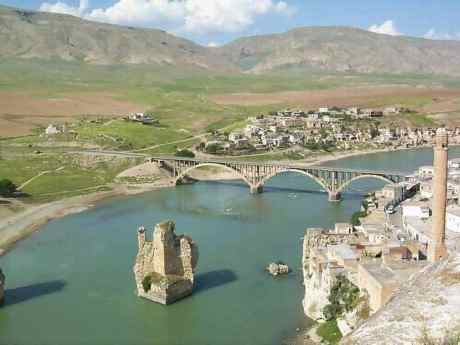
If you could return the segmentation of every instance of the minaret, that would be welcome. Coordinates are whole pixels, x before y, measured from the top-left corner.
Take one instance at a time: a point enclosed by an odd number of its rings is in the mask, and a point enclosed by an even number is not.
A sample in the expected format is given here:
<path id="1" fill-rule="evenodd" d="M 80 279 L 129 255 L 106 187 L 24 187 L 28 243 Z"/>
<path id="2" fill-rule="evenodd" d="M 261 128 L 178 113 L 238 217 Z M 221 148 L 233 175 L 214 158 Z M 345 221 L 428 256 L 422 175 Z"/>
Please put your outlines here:
<path id="1" fill-rule="evenodd" d="M 442 128 L 439 128 L 436 133 L 434 148 L 434 167 L 433 190 L 433 216 L 431 240 L 428 246 L 428 258 L 430 262 L 435 262 L 447 257 L 447 250 L 445 244 L 445 227 L 447 195 L 448 158 L 448 137 L 446 129 Z"/>

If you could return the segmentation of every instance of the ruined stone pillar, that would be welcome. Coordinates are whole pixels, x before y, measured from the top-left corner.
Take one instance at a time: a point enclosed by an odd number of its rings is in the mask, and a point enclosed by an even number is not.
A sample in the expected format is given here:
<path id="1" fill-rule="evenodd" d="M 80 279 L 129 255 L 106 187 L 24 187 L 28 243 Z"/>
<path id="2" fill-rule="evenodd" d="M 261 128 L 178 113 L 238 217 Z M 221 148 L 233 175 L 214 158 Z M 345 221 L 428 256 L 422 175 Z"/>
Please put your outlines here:
<path id="1" fill-rule="evenodd" d="M 434 166 L 433 189 L 433 217 L 431 237 L 428 247 L 428 257 L 429 261 L 434 262 L 441 260 L 447 256 L 447 250 L 445 244 L 445 229 L 446 215 L 447 193 L 448 161 L 448 137 L 446 129 L 441 128 L 437 130 L 436 135 L 434 149 Z"/>
<path id="2" fill-rule="evenodd" d="M 328 192 L 329 196 L 329 201 L 332 202 L 340 202 L 341 200 L 341 193 L 336 191 L 330 191 Z"/>

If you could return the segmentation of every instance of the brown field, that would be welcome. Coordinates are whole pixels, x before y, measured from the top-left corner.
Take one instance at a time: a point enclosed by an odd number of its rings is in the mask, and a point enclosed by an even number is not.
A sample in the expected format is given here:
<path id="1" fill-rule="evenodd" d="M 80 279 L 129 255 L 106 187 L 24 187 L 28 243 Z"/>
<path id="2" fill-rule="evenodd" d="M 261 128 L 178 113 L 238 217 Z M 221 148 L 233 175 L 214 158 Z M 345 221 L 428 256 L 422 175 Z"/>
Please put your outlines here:
<path id="1" fill-rule="evenodd" d="M 451 106 L 453 100 L 460 99 L 460 89 L 452 89 L 402 86 L 369 86 L 367 87 L 357 87 L 339 88 L 332 90 L 295 91 L 264 94 L 245 93 L 217 95 L 210 98 L 217 103 L 225 105 L 252 105 L 283 104 L 281 103 L 303 105 L 308 108 L 318 107 L 322 105 L 349 106 L 376 106 L 380 103 L 383 105 L 392 99 L 398 100 L 403 98 L 412 99 L 431 97 L 435 103 L 438 103 L 438 108 L 442 110 L 444 102 L 448 102 Z"/>
<path id="2" fill-rule="evenodd" d="M 8 92 L 4 91 L 0 93 L 0 136 L 18 136 L 30 133 L 31 129 L 39 125 L 47 125 L 50 123 L 62 123 L 83 116 L 93 117 L 98 116 L 109 117 L 123 115 L 132 112 L 139 111 L 143 111 L 145 107 L 127 101 L 117 100 L 114 95 L 102 93 L 80 94 L 75 94 L 49 98 L 36 98 L 30 95 L 13 92 Z"/>

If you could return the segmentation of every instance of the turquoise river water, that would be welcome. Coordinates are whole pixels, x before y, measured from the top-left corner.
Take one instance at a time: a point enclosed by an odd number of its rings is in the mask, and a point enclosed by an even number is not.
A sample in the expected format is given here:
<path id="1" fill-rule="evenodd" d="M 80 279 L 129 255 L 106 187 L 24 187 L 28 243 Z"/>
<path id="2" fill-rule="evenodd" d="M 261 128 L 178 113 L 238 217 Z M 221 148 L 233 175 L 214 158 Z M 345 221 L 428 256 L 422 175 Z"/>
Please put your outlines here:
<path id="1" fill-rule="evenodd" d="M 7 276 L 6 304 L 0 310 L 0 345 L 160 345 L 265 345 L 280 344 L 285 337 L 294 334 L 297 327 L 305 327 L 307 323 L 301 308 L 303 289 L 301 282 L 301 237 L 307 227 L 330 227 L 336 222 L 346 222 L 360 206 L 362 192 L 382 185 L 374 180 L 355 182 L 341 203 L 330 203 L 314 182 L 302 175 L 287 174 L 273 178 L 260 195 L 250 195 L 247 186 L 240 182 L 217 183 L 205 182 L 152 192 L 138 196 L 113 198 L 102 202 L 88 211 L 51 221 L 38 232 L 20 243 L 8 254 L 0 259 L 0 264 Z M 132 267 L 137 250 L 136 231 L 138 226 L 144 224 L 151 230 L 154 224 L 166 219 L 177 221 L 177 232 L 189 234 L 198 243 L 200 252 L 195 292 L 191 297 L 167 307 L 136 298 Z M 433 151 L 426 149 L 359 156 L 329 163 L 334 166 L 364 169 L 411 171 L 421 164 L 431 164 Z M 285 278 L 273 279 L 263 269 L 273 260 L 282 260 L 293 268 L 293 273 Z M 450 157 L 460 157 L 460 148 L 453 148 Z"/>

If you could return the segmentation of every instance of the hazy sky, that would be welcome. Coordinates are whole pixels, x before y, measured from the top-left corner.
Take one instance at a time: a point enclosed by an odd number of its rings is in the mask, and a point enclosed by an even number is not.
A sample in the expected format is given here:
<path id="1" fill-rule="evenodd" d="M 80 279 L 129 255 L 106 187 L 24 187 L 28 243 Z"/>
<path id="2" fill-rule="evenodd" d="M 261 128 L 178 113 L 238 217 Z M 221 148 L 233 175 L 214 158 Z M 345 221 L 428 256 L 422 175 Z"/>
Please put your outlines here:
<path id="1" fill-rule="evenodd" d="M 297 26 L 339 25 L 352 26 L 393 35 L 408 35 L 439 39 L 460 39 L 460 0 L 0 0 L 2 4 L 23 8 L 71 14 L 92 20 L 143 27 L 161 28 L 181 36 L 187 37 L 205 45 L 221 44 L 240 36 L 286 31 Z"/>

